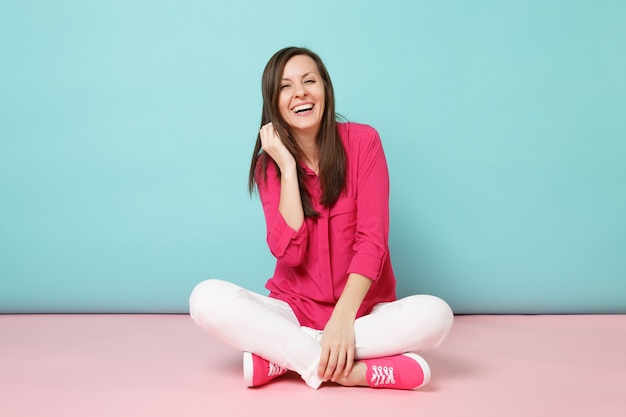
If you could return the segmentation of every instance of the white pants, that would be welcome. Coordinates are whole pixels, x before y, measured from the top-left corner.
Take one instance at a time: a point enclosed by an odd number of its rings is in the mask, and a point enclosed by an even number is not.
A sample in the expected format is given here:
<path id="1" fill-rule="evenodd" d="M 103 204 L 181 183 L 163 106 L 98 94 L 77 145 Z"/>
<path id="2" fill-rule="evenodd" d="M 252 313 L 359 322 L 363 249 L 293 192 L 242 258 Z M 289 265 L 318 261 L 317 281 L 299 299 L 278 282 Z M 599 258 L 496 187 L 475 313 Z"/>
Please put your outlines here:
<path id="1" fill-rule="evenodd" d="M 190 297 L 190 316 L 201 328 L 239 350 L 252 352 L 282 367 L 299 373 L 308 386 L 316 389 L 323 383 L 317 376 L 317 368 L 321 353 L 320 340 L 322 331 L 301 326 L 290 306 L 282 301 L 255 293 L 228 282 L 213 279 L 199 283 L 194 289 Z M 409 352 L 419 352 L 437 347 L 449 333 L 453 322 L 453 312 L 442 299 L 428 295 L 414 295 L 393 302 L 377 304 L 369 315 L 358 318 L 355 322 L 355 360 L 389 356 Z"/>

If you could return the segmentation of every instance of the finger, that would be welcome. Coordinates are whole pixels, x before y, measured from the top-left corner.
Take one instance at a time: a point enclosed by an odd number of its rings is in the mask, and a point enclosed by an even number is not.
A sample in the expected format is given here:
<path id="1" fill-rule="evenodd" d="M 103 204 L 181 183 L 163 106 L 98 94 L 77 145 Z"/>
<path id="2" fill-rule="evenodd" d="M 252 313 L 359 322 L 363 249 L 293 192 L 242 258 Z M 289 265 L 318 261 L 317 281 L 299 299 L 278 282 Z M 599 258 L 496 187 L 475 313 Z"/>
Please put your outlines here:
<path id="1" fill-rule="evenodd" d="M 268 134 L 276 134 L 276 130 L 271 122 L 266 124 L 261 127 L 260 132 L 262 132 Z"/>
<path id="2" fill-rule="evenodd" d="M 276 148 L 277 143 L 277 139 L 275 133 L 270 129 L 266 125 L 261 129 L 260 133 L 261 145 L 263 150 L 266 151 L 272 152 L 272 150 Z"/>
<path id="3" fill-rule="evenodd" d="M 338 355 L 337 364 L 331 379 L 334 383 L 336 379 L 341 377 L 346 365 L 347 356 L 347 352 L 346 352 L 342 350 Z"/>
<path id="4" fill-rule="evenodd" d="M 260 130 L 260 136 L 263 138 L 267 138 L 271 137 L 271 133 L 273 132 L 273 128 L 269 123 L 268 125 L 264 125 Z"/>
<path id="5" fill-rule="evenodd" d="M 260 128 L 260 133 L 263 137 L 263 135 L 267 136 L 267 134 L 273 131 L 273 126 L 271 122 L 264 125 Z"/>
<path id="6" fill-rule="evenodd" d="M 344 376 L 347 377 L 350 373 L 353 367 L 354 363 L 354 348 L 350 348 L 347 352 L 346 359 L 346 365 L 344 371 Z"/>
<path id="7" fill-rule="evenodd" d="M 261 129 L 259 133 L 261 141 L 262 146 L 264 149 L 269 148 L 274 148 L 282 144 L 278 135 L 273 127 L 271 123 L 264 125 Z"/>
<path id="8" fill-rule="evenodd" d="M 331 350 L 330 354 L 324 375 L 324 380 L 327 381 L 332 379 L 335 370 L 337 365 L 338 355 L 338 354 L 335 350 Z"/>
<path id="9" fill-rule="evenodd" d="M 329 358 L 329 351 L 327 348 L 323 348 L 320 357 L 318 368 L 318 378 L 322 379 L 323 380 Z"/>

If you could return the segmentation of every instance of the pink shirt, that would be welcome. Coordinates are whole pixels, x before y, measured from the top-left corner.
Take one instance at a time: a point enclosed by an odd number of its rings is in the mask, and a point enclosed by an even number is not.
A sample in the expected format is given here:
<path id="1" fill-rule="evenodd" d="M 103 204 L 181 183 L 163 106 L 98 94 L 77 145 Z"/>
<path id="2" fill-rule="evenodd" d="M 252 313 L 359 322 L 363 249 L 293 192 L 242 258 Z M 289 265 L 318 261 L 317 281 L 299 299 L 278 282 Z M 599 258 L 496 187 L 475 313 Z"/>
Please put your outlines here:
<path id="1" fill-rule="evenodd" d="M 319 218 L 306 218 L 299 230 L 293 230 L 288 226 L 279 211 L 280 183 L 274 164 L 267 164 L 267 181 L 259 181 L 259 192 L 264 211 L 267 227 L 267 242 L 270 250 L 277 260 L 274 276 L 267 281 L 266 287 L 270 292 L 270 296 L 285 301 L 291 306 L 302 325 L 320 330 L 324 328 L 343 289 L 350 273 L 359 273 L 373 280 L 372 285 L 358 312 L 357 317 L 368 314 L 375 304 L 395 300 L 395 279 L 390 260 L 388 244 L 389 220 L 389 181 L 387 165 L 380 138 L 376 130 L 370 126 L 353 123 L 339 123 L 338 128 L 347 156 L 346 190 L 330 209 L 320 205 L 321 191 L 317 175 L 307 167 L 306 185 L 311 195 L 314 209 L 320 213 Z"/>

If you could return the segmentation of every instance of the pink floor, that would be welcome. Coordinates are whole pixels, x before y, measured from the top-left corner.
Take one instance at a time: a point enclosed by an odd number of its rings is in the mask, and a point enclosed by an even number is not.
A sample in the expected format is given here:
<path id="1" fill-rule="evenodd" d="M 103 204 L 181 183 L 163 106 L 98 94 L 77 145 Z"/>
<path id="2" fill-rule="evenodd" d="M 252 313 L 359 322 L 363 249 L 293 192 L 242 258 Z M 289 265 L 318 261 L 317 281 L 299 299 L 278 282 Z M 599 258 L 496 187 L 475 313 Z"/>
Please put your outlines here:
<path id="1" fill-rule="evenodd" d="M 311 390 L 295 375 L 287 375 L 262 388 L 248 389 L 242 385 L 241 354 L 206 335 L 185 315 L 1 315 L 0 320 L 0 417 L 41 416 L 51 417 L 146 416 L 396 416 L 547 416 L 626 417 L 626 315 L 514 316 L 458 316 L 451 335 L 438 350 L 422 354 L 432 366 L 433 378 L 430 385 L 417 392 L 324 386 L 318 391 Z"/>

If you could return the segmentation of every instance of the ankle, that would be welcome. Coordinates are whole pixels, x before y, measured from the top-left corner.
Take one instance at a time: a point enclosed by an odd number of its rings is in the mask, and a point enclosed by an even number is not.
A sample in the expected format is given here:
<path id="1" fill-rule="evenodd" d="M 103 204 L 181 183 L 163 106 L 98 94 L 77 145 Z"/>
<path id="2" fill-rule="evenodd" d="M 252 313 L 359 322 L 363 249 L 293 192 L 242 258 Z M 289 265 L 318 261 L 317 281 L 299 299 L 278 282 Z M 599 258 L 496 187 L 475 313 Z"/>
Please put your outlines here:
<path id="1" fill-rule="evenodd" d="M 346 376 L 343 375 L 335 380 L 335 383 L 345 386 L 368 386 L 366 375 L 367 367 L 365 363 L 360 361 L 356 361 L 353 366 L 350 373 Z"/>

